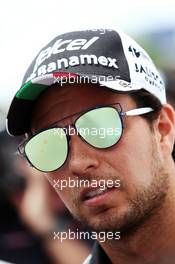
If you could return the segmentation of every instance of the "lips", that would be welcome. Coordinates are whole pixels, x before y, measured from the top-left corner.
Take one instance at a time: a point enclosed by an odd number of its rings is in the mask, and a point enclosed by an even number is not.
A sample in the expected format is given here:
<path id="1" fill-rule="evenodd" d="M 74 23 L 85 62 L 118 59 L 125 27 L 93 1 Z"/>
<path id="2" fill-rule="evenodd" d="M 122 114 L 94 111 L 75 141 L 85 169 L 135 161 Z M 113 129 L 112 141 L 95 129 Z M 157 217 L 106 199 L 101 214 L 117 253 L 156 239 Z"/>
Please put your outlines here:
<path id="1" fill-rule="evenodd" d="M 105 190 L 104 188 L 102 189 L 99 187 L 91 188 L 93 187 L 83 189 L 83 190 L 80 195 L 81 196 L 81 200 L 84 201 L 91 199 L 95 197 L 97 197 L 104 194 L 105 193 L 114 188 L 115 187 L 110 187 L 109 189 L 106 185 Z"/>

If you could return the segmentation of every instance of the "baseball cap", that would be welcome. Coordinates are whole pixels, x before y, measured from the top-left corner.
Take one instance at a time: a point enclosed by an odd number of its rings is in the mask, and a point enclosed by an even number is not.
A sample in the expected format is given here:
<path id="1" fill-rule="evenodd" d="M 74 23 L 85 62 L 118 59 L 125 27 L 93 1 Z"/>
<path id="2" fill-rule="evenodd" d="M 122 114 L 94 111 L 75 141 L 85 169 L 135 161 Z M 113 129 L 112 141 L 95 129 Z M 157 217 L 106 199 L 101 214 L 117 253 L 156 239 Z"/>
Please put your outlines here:
<path id="1" fill-rule="evenodd" d="M 126 92 L 144 89 L 158 98 L 162 104 L 166 103 L 165 87 L 162 79 L 152 60 L 146 52 L 131 38 L 123 32 L 109 29 L 103 30 L 95 30 L 74 31 L 57 36 L 42 49 L 40 51 L 30 65 L 24 76 L 21 87 L 13 99 L 8 112 L 6 125 L 8 133 L 15 136 L 23 134 L 30 131 L 30 125 L 33 106 L 38 98 L 47 88 L 55 83 L 66 79 L 79 81 L 81 76 L 81 81 L 87 79 L 93 83 L 97 83 L 107 88 L 117 91 Z"/>

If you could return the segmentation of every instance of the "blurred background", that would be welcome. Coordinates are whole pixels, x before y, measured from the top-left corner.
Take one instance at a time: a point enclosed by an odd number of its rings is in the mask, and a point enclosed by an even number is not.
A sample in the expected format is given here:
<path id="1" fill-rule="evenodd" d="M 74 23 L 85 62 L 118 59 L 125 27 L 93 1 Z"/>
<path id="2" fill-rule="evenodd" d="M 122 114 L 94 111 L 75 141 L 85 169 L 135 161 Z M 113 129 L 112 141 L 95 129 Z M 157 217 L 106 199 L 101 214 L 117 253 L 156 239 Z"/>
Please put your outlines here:
<path id="1" fill-rule="evenodd" d="M 137 40 L 151 56 L 161 72 L 167 87 L 168 101 L 174 104 L 175 98 L 175 0 L 162 1 L 158 0 L 150 1 L 125 0 L 119 1 L 115 0 L 103 1 L 97 0 L 79 1 L 81 0 L 67 1 L 51 0 L 47 1 L 43 0 L 7 0 L 1 1 L 0 12 L 0 115 L 0 132 L 5 128 L 5 119 L 11 99 L 20 87 L 23 76 L 27 68 L 40 49 L 53 38 L 62 33 L 75 30 L 86 29 L 104 28 L 121 29 Z M 64 230 L 71 226 L 74 229 L 82 227 L 72 219 L 62 203 L 40 174 L 28 167 L 18 158 L 12 154 L 21 139 L 11 140 L 4 131 L 0 133 L 0 206 L 1 210 L 0 229 L 0 259 L 19 264 L 36 263 L 79 264 L 89 252 L 92 244 L 87 241 L 74 243 L 67 241 L 61 246 L 48 236 L 53 226 Z M 67 252 L 79 252 L 74 260 L 67 256 Z"/>

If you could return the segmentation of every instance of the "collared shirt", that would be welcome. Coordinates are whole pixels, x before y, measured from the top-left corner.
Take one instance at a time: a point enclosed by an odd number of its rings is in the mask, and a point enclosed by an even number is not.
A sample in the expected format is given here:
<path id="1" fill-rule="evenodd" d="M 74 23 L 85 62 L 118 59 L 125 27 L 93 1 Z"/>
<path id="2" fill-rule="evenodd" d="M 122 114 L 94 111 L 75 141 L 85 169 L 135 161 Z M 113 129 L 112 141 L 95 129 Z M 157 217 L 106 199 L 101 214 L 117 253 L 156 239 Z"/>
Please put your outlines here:
<path id="1" fill-rule="evenodd" d="M 95 242 L 94 248 L 93 246 L 92 254 L 88 256 L 88 258 L 82 263 L 85 264 L 112 264 L 108 257 L 104 251 L 97 242 L 96 244 Z"/>

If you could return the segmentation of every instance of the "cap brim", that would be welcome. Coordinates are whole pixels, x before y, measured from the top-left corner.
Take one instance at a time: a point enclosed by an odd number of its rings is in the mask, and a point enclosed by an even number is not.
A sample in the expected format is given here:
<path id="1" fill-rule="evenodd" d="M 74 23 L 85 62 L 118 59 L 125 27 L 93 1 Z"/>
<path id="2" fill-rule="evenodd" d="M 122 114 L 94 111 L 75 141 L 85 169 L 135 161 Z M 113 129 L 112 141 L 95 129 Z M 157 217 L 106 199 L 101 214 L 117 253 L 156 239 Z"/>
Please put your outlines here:
<path id="1" fill-rule="evenodd" d="M 75 83 L 77 77 L 86 78 L 84 83 L 88 82 L 92 84 L 96 84 L 95 83 L 108 88 L 112 90 L 125 92 L 130 91 L 141 89 L 136 87 L 133 88 L 130 83 L 122 80 L 108 80 L 108 76 L 102 76 L 96 75 L 96 79 L 94 75 L 89 75 L 69 73 L 65 73 L 58 72 L 60 73 L 49 74 L 42 76 L 36 78 L 24 84 L 16 94 L 10 106 L 7 118 L 7 122 L 6 126 L 9 134 L 15 136 L 21 135 L 25 133 L 30 131 L 31 117 L 33 107 L 36 101 L 43 92 L 50 86 L 56 83 L 59 83 L 59 80 L 61 80 L 60 86 L 66 83 L 66 78 L 72 78 L 71 84 L 75 78 Z"/>

